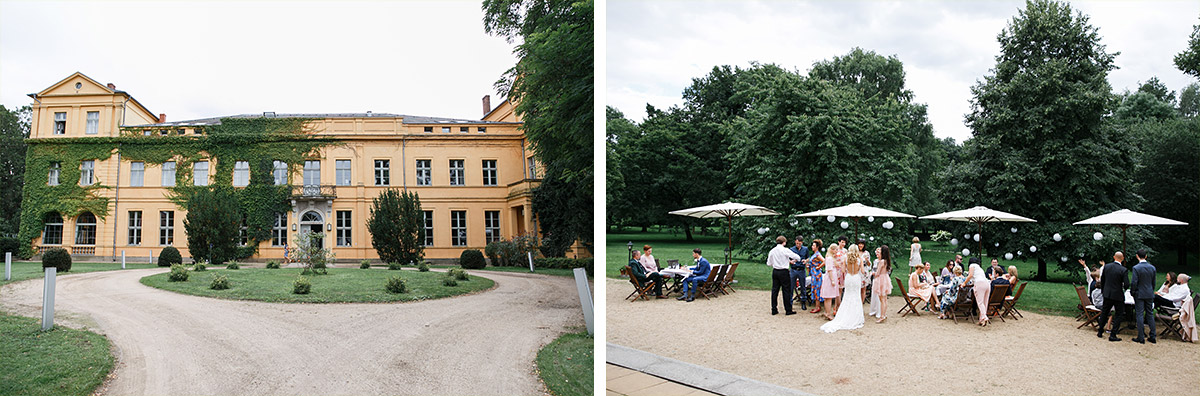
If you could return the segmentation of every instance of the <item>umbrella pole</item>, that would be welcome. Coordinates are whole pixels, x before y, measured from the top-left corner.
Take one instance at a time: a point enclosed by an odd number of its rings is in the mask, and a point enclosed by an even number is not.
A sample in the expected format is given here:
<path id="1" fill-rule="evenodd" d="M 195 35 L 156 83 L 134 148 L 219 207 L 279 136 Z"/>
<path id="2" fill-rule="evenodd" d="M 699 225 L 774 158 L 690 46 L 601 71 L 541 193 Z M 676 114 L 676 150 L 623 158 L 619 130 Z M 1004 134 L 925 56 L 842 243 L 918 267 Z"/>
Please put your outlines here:
<path id="1" fill-rule="evenodd" d="M 1123 254 L 1128 254 L 1128 252 L 1126 249 L 1126 230 L 1128 226 L 1129 225 L 1121 225 L 1122 233 L 1122 250 Z"/>
<path id="2" fill-rule="evenodd" d="M 858 227 L 859 217 L 854 217 L 855 224 L 854 239 L 856 243 L 859 238 Z"/>
<path id="3" fill-rule="evenodd" d="M 982 229 L 982 222 L 978 222 L 978 229 L 979 231 L 977 235 L 979 235 L 979 239 L 978 246 L 979 252 L 978 252 L 980 259 L 982 265 L 982 235 L 981 237 Z"/>
<path id="4" fill-rule="evenodd" d="M 726 260 L 726 264 L 731 264 L 732 248 L 732 241 L 731 237 L 732 233 L 732 215 L 727 215 L 728 225 L 728 246 L 727 248 L 728 252 L 725 256 Z"/>

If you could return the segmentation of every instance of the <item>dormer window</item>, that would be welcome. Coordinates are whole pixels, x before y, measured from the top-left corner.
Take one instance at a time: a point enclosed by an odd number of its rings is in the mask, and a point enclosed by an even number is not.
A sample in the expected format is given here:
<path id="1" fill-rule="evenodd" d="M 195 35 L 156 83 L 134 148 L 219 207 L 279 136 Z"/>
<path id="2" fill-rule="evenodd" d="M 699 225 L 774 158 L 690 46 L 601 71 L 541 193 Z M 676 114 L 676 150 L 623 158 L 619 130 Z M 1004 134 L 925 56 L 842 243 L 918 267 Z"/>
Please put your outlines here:
<path id="1" fill-rule="evenodd" d="M 463 133 L 468 133 L 469 131 L 469 127 L 460 127 L 460 132 Z"/>
<path id="2" fill-rule="evenodd" d="M 486 127 L 478 127 L 478 133 L 486 133 Z"/>
<path id="3" fill-rule="evenodd" d="M 441 130 L 444 133 L 451 133 L 451 128 L 449 127 L 442 127 Z"/>
<path id="4" fill-rule="evenodd" d="M 427 133 L 432 133 L 433 131 L 433 127 L 424 127 L 424 132 Z"/>

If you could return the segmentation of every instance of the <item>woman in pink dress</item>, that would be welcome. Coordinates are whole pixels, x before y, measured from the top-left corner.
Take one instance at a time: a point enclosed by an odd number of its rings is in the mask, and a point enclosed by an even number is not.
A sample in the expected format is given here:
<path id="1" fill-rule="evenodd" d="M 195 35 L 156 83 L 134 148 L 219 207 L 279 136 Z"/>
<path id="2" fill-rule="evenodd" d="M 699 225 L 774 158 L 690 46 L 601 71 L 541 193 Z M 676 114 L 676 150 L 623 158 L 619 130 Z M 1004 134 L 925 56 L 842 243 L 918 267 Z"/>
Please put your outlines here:
<path id="1" fill-rule="evenodd" d="M 918 297 L 923 301 L 934 306 L 937 310 L 939 304 L 935 295 L 932 280 L 932 274 L 929 273 L 930 264 L 926 263 L 922 265 L 914 268 L 917 270 L 910 275 L 910 287 L 909 291 L 910 295 Z"/>
<path id="2" fill-rule="evenodd" d="M 886 320 L 887 304 L 887 296 L 891 293 L 892 289 L 889 276 L 892 266 L 891 262 L 890 249 L 886 244 L 876 249 L 875 272 L 872 284 L 872 293 L 873 297 L 877 297 L 879 306 L 877 323 L 881 323 Z"/>
<path id="3" fill-rule="evenodd" d="M 973 257 L 970 261 L 968 272 L 966 279 L 973 284 L 973 289 L 975 298 L 979 312 L 979 320 L 977 324 L 981 326 L 986 326 L 989 322 L 987 315 L 987 306 L 990 298 L 991 284 L 983 270 L 980 266 L 978 259 Z"/>
<path id="4" fill-rule="evenodd" d="M 832 320 L 836 313 L 834 310 L 837 306 L 834 301 L 839 297 L 839 288 L 837 282 L 840 270 L 837 264 L 837 257 L 840 250 L 839 245 L 831 245 L 827 253 L 830 258 L 826 260 L 825 266 L 826 272 L 822 277 L 821 296 L 824 300 L 824 310 L 823 314 L 827 320 Z M 844 261 L 844 253 L 841 260 Z"/>

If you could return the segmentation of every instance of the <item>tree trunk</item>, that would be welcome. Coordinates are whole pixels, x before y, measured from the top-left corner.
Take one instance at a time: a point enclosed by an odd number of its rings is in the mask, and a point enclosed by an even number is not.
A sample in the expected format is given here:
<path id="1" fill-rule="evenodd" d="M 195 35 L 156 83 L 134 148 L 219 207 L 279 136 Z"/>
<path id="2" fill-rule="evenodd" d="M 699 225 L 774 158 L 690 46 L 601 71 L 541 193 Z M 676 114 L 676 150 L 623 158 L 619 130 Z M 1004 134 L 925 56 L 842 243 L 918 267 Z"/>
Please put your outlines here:
<path id="1" fill-rule="evenodd" d="M 690 242 L 694 240 L 691 227 L 687 225 L 684 226 L 684 227 L 686 235 L 686 240 Z"/>
<path id="2" fill-rule="evenodd" d="M 1046 281 L 1048 272 L 1047 267 L 1046 261 L 1039 257 L 1038 260 L 1038 273 L 1034 279 L 1038 281 Z"/>
<path id="3" fill-rule="evenodd" d="M 643 224 L 641 231 L 642 233 L 646 233 L 648 231 L 648 227 L 644 225 Z"/>

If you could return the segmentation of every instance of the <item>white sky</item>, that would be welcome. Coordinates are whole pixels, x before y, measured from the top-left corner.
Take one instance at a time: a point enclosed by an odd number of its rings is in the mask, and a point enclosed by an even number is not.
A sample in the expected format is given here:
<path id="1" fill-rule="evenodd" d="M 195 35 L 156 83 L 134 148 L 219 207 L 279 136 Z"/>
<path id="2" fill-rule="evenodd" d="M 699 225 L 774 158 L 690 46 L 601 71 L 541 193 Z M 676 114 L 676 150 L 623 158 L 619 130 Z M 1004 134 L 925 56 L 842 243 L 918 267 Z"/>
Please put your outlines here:
<path id="1" fill-rule="evenodd" d="M 837 2 L 651 1 L 609 0 L 607 22 L 607 104 L 620 109 L 629 119 L 642 120 L 647 102 L 661 109 L 682 103 L 682 90 L 717 65 L 748 66 L 751 61 L 776 64 L 807 73 L 814 62 L 845 54 L 856 46 L 887 56 L 896 55 L 904 64 L 907 88 L 913 90 L 916 102 L 928 104 L 930 120 L 938 137 L 952 137 L 960 143 L 971 135 L 963 120 L 970 109 L 970 87 L 990 72 L 1000 48 L 995 38 L 1024 5 L 1024 1 L 908 2 Z M 1115 91 L 1135 90 L 1140 82 L 1156 76 L 1175 92 L 1195 80 L 1176 69 L 1172 58 L 1186 47 L 1193 25 L 1200 23 L 1200 1 L 1130 2 L 1126 1 L 1072 2 L 1072 7 L 1089 16 L 1108 52 L 1121 52 L 1115 61 L 1119 69 L 1109 73 L 1109 81 Z"/>
<path id="2" fill-rule="evenodd" d="M 169 121 L 268 111 L 287 113 L 375 112 L 474 119 L 482 118 L 481 97 L 491 93 L 493 107 L 501 102 L 492 85 L 515 63 L 511 44 L 484 32 L 480 1 L 281 2 L 184 1 L 82 2 L 40 2 L 0 0 L 0 103 L 11 108 L 32 103 L 27 94 L 40 91 L 77 71 L 130 93 L 154 113 L 166 113 Z"/>

